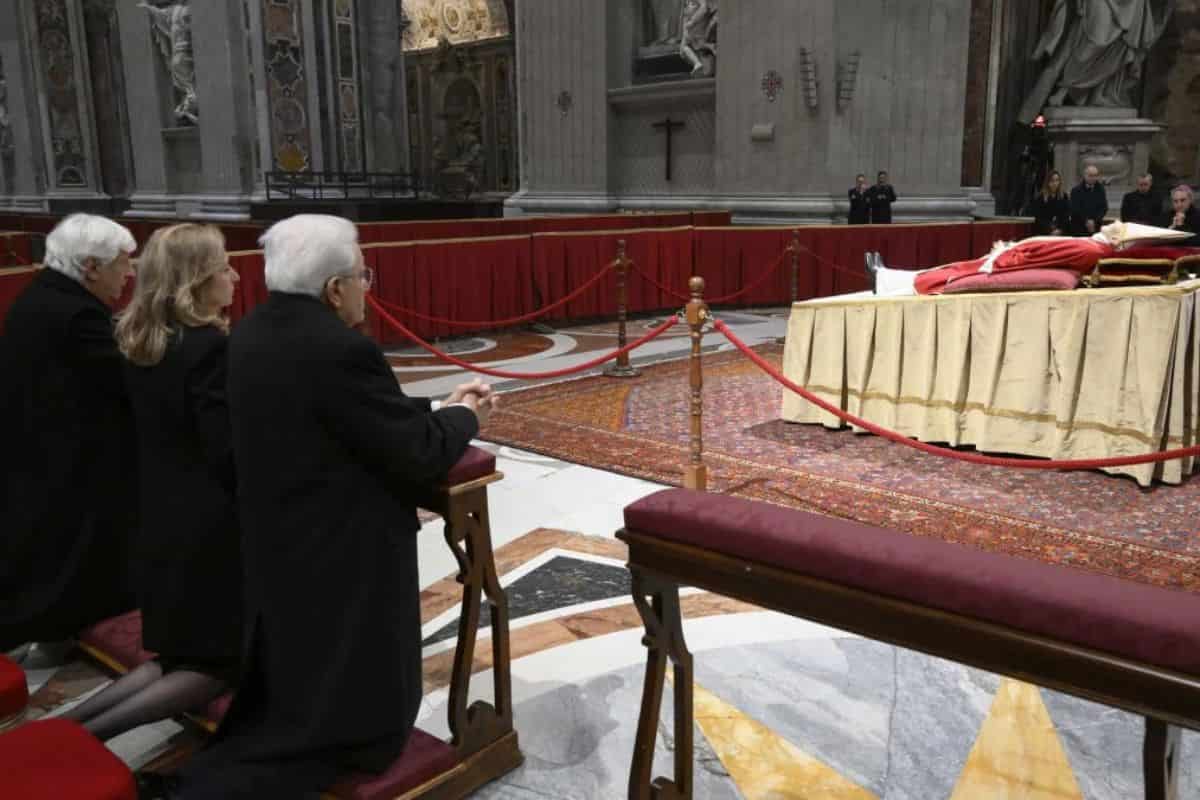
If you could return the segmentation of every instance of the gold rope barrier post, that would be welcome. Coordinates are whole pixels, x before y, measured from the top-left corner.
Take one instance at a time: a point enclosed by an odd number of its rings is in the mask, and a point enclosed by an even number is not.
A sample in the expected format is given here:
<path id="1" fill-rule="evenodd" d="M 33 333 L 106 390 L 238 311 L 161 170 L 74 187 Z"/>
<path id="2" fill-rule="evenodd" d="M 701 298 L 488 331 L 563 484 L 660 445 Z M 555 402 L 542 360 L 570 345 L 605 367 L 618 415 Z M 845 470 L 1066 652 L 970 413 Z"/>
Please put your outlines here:
<path id="1" fill-rule="evenodd" d="M 704 324 L 710 319 L 708 308 L 703 298 L 705 283 L 702 277 L 692 277 L 689 281 L 691 296 L 685 310 L 686 320 L 690 328 L 691 347 L 690 354 L 690 461 L 684 471 L 684 488 L 706 491 L 706 466 L 703 461 L 702 424 L 702 391 L 703 381 L 701 355 L 701 345 Z"/>
<path id="2" fill-rule="evenodd" d="M 618 349 L 625 349 L 627 342 L 626 326 L 628 297 L 627 278 L 631 262 L 626 255 L 626 240 L 619 240 L 617 244 L 617 255 L 614 261 L 616 268 L 618 296 Z M 603 373 L 605 376 L 626 378 L 639 376 L 641 371 L 631 366 L 628 352 L 622 352 L 617 358 L 615 362 L 606 367 Z"/>
<path id="3" fill-rule="evenodd" d="M 790 299 L 793 304 L 798 301 L 798 276 L 800 247 L 798 230 L 793 230 L 792 239 L 788 246 L 791 256 L 790 293 Z"/>

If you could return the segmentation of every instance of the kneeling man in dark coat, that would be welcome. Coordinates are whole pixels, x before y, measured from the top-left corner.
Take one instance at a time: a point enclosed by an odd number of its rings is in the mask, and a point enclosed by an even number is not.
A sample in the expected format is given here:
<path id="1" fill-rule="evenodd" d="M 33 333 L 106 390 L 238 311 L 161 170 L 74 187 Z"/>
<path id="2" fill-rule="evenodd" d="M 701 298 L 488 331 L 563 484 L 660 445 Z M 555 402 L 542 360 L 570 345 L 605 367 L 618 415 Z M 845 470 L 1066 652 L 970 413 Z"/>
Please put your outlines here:
<path id="1" fill-rule="evenodd" d="M 61 221 L 47 237 L 45 264 L 8 311 L 0 344 L 0 415 L 6 423 L 0 461 L 0 653 L 24 643 L 67 640 L 89 625 L 136 606 L 129 575 L 130 543 L 137 526 L 136 442 L 131 408 L 123 379 L 122 359 L 114 336 L 112 306 L 117 304 L 133 271 L 130 256 L 137 244 L 128 229 L 103 217 L 77 213 Z"/>
<path id="2" fill-rule="evenodd" d="M 406 397 L 378 345 L 358 331 L 372 275 L 364 264 L 354 224 L 335 216 L 301 215 L 277 223 L 262 238 L 269 298 L 234 328 L 230 341 L 227 387 L 242 527 L 245 576 L 247 661 L 242 687 L 212 748 L 187 766 L 175 794 L 184 798 L 310 797 L 347 771 L 382 772 L 400 755 L 414 725 L 423 692 L 415 497 L 443 477 L 465 451 L 495 402 L 489 387 L 479 382 L 460 386 L 436 412 L 429 400 Z"/>

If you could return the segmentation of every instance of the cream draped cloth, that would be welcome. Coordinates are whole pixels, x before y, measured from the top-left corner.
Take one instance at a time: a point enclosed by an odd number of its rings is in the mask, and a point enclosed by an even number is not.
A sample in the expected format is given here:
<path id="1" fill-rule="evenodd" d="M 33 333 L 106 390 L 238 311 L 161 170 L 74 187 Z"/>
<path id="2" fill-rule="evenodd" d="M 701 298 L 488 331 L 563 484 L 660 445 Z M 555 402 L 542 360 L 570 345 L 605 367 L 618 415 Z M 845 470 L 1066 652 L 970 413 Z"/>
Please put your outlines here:
<path id="1" fill-rule="evenodd" d="M 1088 290 L 901 297 L 848 296 L 796 303 L 792 308 L 784 354 L 784 371 L 788 378 L 849 412 L 918 440 L 972 446 L 984 452 L 1030 455 L 1056 459 L 1083 459 L 1135 455 L 1197 444 L 1200 366 L 1196 301 L 1200 280 L 1175 285 Z M 1193 470 L 1193 458 L 1110 469 L 1109 473 L 1133 476 L 1143 487 L 1155 480 L 1178 484 Z M 783 419 L 839 427 L 840 420 L 784 389 Z"/>

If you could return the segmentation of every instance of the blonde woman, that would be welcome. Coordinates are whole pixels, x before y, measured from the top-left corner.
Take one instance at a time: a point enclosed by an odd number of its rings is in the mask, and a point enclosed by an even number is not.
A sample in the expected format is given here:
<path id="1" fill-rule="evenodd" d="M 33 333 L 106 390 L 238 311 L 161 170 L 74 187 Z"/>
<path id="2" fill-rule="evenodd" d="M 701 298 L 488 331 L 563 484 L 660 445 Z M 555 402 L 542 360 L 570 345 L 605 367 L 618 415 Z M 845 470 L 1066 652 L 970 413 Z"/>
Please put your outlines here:
<path id="1" fill-rule="evenodd" d="M 116 326 L 117 343 L 126 360 L 125 377 L 134 412 L 140 463 L 140 528 L 135 547 L 135 585 L 143 618 L 143 648 L 158 654 L 159 658 L 139 667 L 69 714 L 103 741 L 142 724 L 201 707 L 226 690 L 237 677 L 241 640 L 241 565 L 229 420 L 225 399 L 226 347 L 229 323 L 224 311 L 232 303 L 237 276 L 228 263 L 222 234 L 211 225 L 181 224 L 155 231 L 140 257 L 135 295 Z"/>

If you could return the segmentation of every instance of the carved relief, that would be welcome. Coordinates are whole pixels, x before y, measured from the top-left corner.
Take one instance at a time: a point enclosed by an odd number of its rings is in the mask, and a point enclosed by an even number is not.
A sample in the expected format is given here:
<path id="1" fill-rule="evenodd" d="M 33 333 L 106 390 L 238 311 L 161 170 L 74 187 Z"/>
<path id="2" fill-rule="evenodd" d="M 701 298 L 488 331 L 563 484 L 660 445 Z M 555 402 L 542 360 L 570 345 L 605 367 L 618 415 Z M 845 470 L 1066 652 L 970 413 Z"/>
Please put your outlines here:
<path id="1" fill-rule="evenodd" d="M 65 0 L 37 0 L 36 17 L 39 64 L 45 88 L 49 116 L 53 169 L 52 183 L 55 188 L 86 188 L 88 184 L 85 150 L 79 110 L 79 99 L 75 76 L 75 63 L 69 19 Z"/>
<path id="2" fill-rule="evenodd" d="M 174 108 L 175 123 L 182 126 L 195 125 L 198 121 L 198 107 L 195 87 L 196 83 L 192 45 L 191 16 L 190 8 L 183 2 L 159 5 L 142 2 L 137 6 L 146 10 L 150 17 L 153 36 L 168 67 L 177 102 Z"/>
<path id="3" fill-rule="evenodd" d="M 1094 165 L 1099 169 L 1101 181 L 1106 184 L 1112 183 L 1121 184 L 1130 182 L 1133 170 L 1133 147 L 1126 145 L 1118 145 L 1100 144 L 1098 145 L 1084 145 L 1079 148 L 1077 174 L 1082 175 L 1088 165 Z"/>
<path id="4" fill-rule="evenodd" d="M 299 18 L 300 4 L 297 0 L 263 0 L 268 99 L 270 108 L 272 147 L 276 169 L 286 171 L 302 171 L 310 168 L 311 134 L 306 108 L 308 80 L 303 64 L 304 54 L 303 33 Z"/>
<path id="5" fill-rule="evenodd" d="M 412 23 L 404 32 L 402 41 L 404 50 L 422 50 L 437 47 L 443 38 L 453 44 L 475 42 L 507 36 L 511 33 L 510 21 L 503 0 L 403 0 L 403 13 Z"/>
<path id="6" fill-rule="evenodd" d="M 858 70 L 861 57 L 861 52 L 855 51 L 839 64 L 839 71 L 837 81 L 838 92 L 837 107 L 840 112 L 848 107 L 852 101 L 855 92 Z"/>

